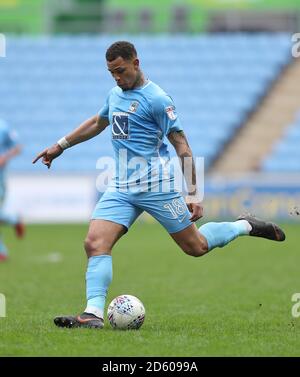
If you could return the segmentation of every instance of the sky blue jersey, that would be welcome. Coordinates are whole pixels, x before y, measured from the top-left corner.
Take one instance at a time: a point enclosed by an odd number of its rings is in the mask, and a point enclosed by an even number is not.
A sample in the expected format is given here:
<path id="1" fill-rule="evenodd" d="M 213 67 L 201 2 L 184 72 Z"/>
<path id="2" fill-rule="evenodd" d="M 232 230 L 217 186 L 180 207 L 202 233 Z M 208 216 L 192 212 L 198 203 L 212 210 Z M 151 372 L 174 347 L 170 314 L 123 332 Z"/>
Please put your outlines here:
<path id="1" fill-rule="evenodd" d="M 163 91 L 160 87 L 151 81 L 147 81 L 144 86 L 131 90 L 123 91 L 120 87 L 116 86 L 110 91 L 105 104 L 99 112 L 100 117 L 109 119 L 112 143 L 114 150 L 116 166 L 115 176 L 111 184 L 117 188 L 128 188 L 139 187 L 145 190 L 150 184 L 152 188 L 164 180 L 174 180 L 173 174 L 167 168 L 170 158 L 167 146 L 164 142 L 164 137 L 174 131 L 181 131 L 182 127 L 178 118 L 173 101 L 170 96 Z"/>
<path id="2" fill-rule="evenodd" d="M 6 151 L 15 146 L 18 144 L 17 136 L 16 132 L 9 129 L 8 125 L 4 120 L 0 119 L 0 156 L 4 154 Z"/>
<path id="3" fill-rule="evenodd" d="M 15 131 L 10 130 L 7 123 L 1 119 L 0 120 L 0 156 L 4 154 L 7 150 L 17 145 L 18 143 L 17 136 Z M 3 190 L 4 182 L 4 171 L 5 167 L 0 167 L 0 197 Z"/>

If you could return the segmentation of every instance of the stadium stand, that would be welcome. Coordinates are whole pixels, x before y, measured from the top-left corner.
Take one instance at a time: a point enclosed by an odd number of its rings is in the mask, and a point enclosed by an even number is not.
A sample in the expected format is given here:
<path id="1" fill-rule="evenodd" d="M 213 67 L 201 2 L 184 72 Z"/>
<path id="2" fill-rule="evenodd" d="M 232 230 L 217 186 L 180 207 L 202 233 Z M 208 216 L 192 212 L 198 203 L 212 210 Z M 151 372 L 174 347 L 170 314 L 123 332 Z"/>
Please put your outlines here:
<path id="1" fill-rule="evenodd" d="M 233 139 L 229 142 L 219 158 L 214 163 L 210 170 L 210 173 L 222 175 L 242 174 L 251 173 L 261 170 L 261 164 L 270 153 L 273 147 L 283 136 L 288 125 L 292 123 L 300 105 L 300 88 L 298 82 L 298 78 L 300 74 L 300 63 L 299 59 L 294 59 L 277 79 L 264 98 Z M 237 159 L 240 154 L 244 158 Z"/>
<path id="2" fill-rule="evenodd" d="M 40 164 L 33 168 L 31 161 L 35 154 L 71 130 L 86 118 L 95 114 L 104 102 L 108 91 L 115 84 L 106 69 L 104 57 L 106 48 L 117 39 L 130 39 L 137 46 L 143 71 L 153 81 L 157 83 L 172 96 L 195 155 L 204 156 L 207 169 L 253 110 L 283 69 L 290 61 L 290 36 L 286 34 L 262 34 L 222 34 L 194 36 L 125 36 L 105 36 L 97 37 L 85 35 L 77 36 L 41 37 L 9 36 L 7 43 L 7 58 L 0 60 L 0 116 L 18 131 L 24 147 L 24 153 L 11 164 L 13 171 L 40 171 L 45 168 Z M 108 129 L 101 136 L 65 152 L 65 157 L 55 162 L 55 171 L 69 171 L 78 172 L 95 170 L 96 159 L 104 155 L 113 156 Z"/>
<path id="3" fill-rule="evenodd" d="M 300 141 L 300 108 L 294 122 L 287 127 L 285 133 L 279 142 L 275 144 L 270 154 L 265 159 L 262 163 L 262 170 L 266 172 L 300 172 L 300 147 L 299 149 Z"/>

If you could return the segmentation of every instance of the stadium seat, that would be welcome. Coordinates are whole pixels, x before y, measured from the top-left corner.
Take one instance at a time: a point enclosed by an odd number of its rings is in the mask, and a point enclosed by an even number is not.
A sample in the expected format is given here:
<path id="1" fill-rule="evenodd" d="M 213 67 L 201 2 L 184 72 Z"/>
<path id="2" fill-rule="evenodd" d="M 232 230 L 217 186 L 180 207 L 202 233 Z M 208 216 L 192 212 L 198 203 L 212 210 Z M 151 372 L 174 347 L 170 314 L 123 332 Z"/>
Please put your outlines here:
<path id="1" fill-rule="evenodd" d="M 273 146 L 273 148 L 271 152 L 265 159 L 262 163 L 261 167 L 263 171 L 274 172 L 300 172 L 300 147 L 299 149 L 300 141 L 300 122 L 299 111 L 295 116 L 295 121 L 287 127 L 286 131 L 281 140 Z"/>

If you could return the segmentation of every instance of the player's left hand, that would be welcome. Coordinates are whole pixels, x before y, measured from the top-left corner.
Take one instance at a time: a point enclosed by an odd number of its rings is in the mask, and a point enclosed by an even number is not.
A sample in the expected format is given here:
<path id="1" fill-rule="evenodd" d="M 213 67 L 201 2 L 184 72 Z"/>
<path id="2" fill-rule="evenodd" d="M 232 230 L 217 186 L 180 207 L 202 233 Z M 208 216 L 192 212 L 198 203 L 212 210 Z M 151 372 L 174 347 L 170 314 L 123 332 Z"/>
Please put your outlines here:
<path id="1" fill-rule="evenodd" d="M 188 208 L 191 213 L 190 221 L 194 222 L 198 220 L 203 217 L 203 206 L 199 203 L 195 202 L 191 202 L 188 200 L 186 200 Z"/>

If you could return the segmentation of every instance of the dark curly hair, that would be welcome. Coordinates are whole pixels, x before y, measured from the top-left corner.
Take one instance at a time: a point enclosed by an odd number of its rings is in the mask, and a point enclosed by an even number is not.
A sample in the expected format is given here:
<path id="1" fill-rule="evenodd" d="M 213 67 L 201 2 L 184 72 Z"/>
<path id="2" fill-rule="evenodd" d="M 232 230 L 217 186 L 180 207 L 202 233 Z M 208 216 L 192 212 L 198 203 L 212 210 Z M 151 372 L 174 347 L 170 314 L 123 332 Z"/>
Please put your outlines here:
<path id="1" fill-rule="evenodd" d="M 114 60 L 119 57 L 121 57 L 125 60 L 129 60 L 136 57 L 137 55 L 136 49 L 132 43 L 125 41 L 118 41 L 114 43 L 107 49 L 106 54 L 106 60 L 110 62 Z"/>

